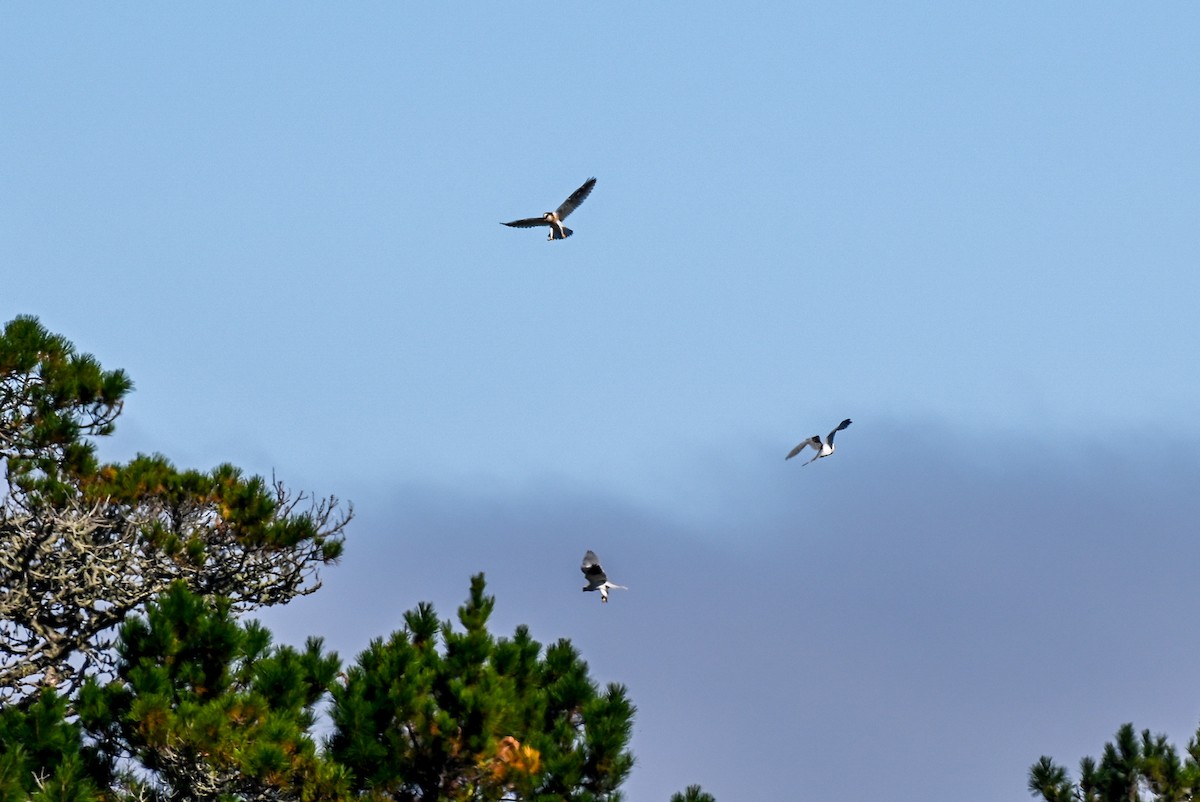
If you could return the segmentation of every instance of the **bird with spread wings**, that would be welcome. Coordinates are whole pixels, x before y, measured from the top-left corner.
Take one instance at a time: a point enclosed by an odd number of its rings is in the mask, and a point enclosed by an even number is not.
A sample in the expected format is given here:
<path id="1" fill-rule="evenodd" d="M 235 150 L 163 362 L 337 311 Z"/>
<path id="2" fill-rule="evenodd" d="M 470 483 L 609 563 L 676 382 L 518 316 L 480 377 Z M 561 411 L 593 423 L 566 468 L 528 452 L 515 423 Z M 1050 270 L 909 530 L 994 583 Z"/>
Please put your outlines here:
<path id="1" fill-rule="evenodd" d="M 592 177 L 576 190 L 553 212 L 545 212 L 541 217 L 525 218 L 501 224 L 512 227 L 528 228 L 542 226 L 550 226 L 549 240 L 564 239 L 572 235 L 573 231 L 563 225 L 563 221 L 588 197 L 596 183 L 596 178 Z"/>
<path id="2" fill-rule="evenodd" d="M 581 589 L 585 592 L 600 590 L 602 603 L 608 603 L 608 590 L 613 589 L 629 589 L 625 586 L 618 585 L 609 581 L 602 567 L 596 554 L 589 549 L 585 554 L 580 568 L 589 584 Z"/>
<path id="3" fill-rule="evenodd" d="M 824 442 L 819 435 L 815 435 L 797 445 L 784 459 L 790 459 L 801 453 L 806 448 L 811 447 L 818 453 L 809 460 L 802 464 L 806 465 L 820 458 L 826 457 L 835 452 L 834 439 L 836 433 L 846 428 L 853 422 L 849 419 L 845 419 L 833 430 L 827 435 Z"/>

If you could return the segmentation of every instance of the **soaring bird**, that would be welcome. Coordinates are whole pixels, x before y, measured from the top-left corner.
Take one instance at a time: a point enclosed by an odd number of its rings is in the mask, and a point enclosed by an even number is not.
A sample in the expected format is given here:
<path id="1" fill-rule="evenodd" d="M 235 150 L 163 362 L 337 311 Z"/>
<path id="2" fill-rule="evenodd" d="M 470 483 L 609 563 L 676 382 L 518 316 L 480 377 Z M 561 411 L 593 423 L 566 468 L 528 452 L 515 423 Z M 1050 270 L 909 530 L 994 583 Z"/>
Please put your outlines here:
<path id="1" fill-rule="evenodd" d="M 588 550 L 583 557 L 581 568 L 589 584 L 581 589 L 585 592 L 599 590 L 601 594 L 602 603 L 608 603 L 608 589 L 628 589 L 627 587 L 611 583 L 608 579 L 594 551 Z"/>
<path id="2" fill-rule="evenodd" d="M 846 428 L 853 422 L 849 419 L 845 419 L 822 440 L 819 435 L 815 435 L 797 445 L 784 459 L 790 459 L 798 455 L 807 447 L 811 447 L 818 453 L 803 465 L 806 465 L 820 458 L 827 457 L 835 452 L 834 438 L 837 433 Z"/>
<path id="3" fill-rule="evenodd" d="M 541 226 L 550 226 L 549 240 L 564 239 L 570 236 L 574 232 L 561 223 L 588 197 L 596 183 L 596 178 L 592 177 L 576 190 L 553 212 L 546 212 L 540 217 L 521 219 L 501 224 L 508 226 L 526 228 Z"/>

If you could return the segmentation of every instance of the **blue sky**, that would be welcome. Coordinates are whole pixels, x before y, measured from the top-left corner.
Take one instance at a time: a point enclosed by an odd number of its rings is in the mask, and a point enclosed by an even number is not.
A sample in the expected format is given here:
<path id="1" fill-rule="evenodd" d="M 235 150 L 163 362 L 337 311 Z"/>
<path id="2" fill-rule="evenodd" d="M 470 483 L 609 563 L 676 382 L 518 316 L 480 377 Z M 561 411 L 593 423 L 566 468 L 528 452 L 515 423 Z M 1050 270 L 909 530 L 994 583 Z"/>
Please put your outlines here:
<path id="1" fill-rule="evenodd" d="M 630 799 L 661 799 L 695 781 L 721 798 L 845 798 L 1005 800 L 1024 796 L 1025 769 L 1044 752 L 1072 765 L 1128 720 L 1185 742 L 1200 720 L 1191 632 L 1200 410 L 1196 310 L 1200 303 L 1200 11 L 1193 5 L 759 3 L 526 7 L 263 6 L 6 8 L 0 14 L 1 316 L 30 313 L 138 384 L 106 457 L 159 450 L 184 466 L 229 462 L 356 503 L 347 556 L 318 595 L 265 617 L 285 638 L 320 632 L 348 658 L 423 598 L 450 615 L 475 571 L 487 572 L 501 632 L 525 622 L 542 641 L 571 636 L 601 679 L 628 682 L 639 711 Z M 565 243 L 496 224 L 551 209 L 590 175 L 599 179 Z M 630 589 L 605 608 L 579 592 L 578 557 L 591 547 Z M 852 416 L 835 458 L 804 468 L 781 459 L 796 442 Z"/>

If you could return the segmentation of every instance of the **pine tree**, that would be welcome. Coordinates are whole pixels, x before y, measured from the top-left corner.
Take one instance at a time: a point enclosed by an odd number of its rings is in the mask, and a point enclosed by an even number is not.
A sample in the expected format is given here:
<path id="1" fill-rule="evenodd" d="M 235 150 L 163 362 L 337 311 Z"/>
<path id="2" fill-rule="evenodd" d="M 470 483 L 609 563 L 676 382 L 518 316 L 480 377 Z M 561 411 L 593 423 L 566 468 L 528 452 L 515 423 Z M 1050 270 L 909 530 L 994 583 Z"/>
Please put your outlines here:
<path id="1" fill-rule="evenodd" d="M 267 802 L 386 799 L 438 802 L 512 800 L 616 802 L 634 763 L 629 746 L 635 709 L 622 685 L 598 686 L 569 640 L 542 647 L 523 626 L 510 638 L 496 638 L 486 629 L 494 604 L 478 574 L 453 626 L 425 603 L 406 613 L 404 629 L 372 643 L 347 670 L 314 638 L 301 649 L 274 645 L 266 628 L 238 617 L 259 606 L 282 603 L 319 588 L 318 569 L 338 559 L 351 510 L 342 512 L 335 498 L 314 501 L 225 464 L 210 471 L 180 470 L 159 454 L 102 466 L 91 438 L 110 434 L 133 383 L 120 371 L 108 371 L 29 316 L 10 321 L 0 333 L 0 459 L 4 459 L 0 536 L 0 801 L 124 802 L 205 800 Z M 321 745 L 315 734 L 323 705 L 330 705 L 332 735 Z M 712 802 L 693 785 L 682 802 Z"/>
<path id="2" fill-rule="evenodd" d="M 34 801 L 91 802 L 99 798 L 92 776 L 103 775 L 94 754 L 84 746 L 79 726 L 68 721 L 66 700 L 53 689 L 45 689 L 21 706 L 10 706 L 0 709 L 0 802 Z"/>
<path id="3" fill-rule="evenodd" d="M 317 707 L 341 667 L 336 655 L 323 653 L 321 641 L 311 638 L 302 652 L 286 646 L 272 647 L 270 632 L 255 622 L 240 624 L 233 619 L 228 601 L 202 598 L 177 582 L 159 601 L 148 606 L 146 619 L 134 618 L 121 627 L 117 678 L 102 685 L 92 678 L 81 691 L 80 708 L 83 725 L 113 777 L 122 761 L 132 759 L 140 768 L 141 780 L 173 800 L 232 798 L 247 800 L 299 799 L 312 800 L 345 798 L 347 772 L 320 756 L 311 734 Z M 127 776 L 123 783 L 129 791 L 136 783 Z"/>
<path id="4" fill-rule="evenodd" d="M 1031 795 L 1040 796 L 1047 802 L 1138 802 L 1143 799 L 1159 802 L 1183 802 L 1197 798 L 1195 794 L 1200 787 L 1200 730 L 1189 743 L 1187 757 L 1182 760 L 1164 735 L 1155 736 L 1145 729 L 1139 738 L 1131 724 L 1124 724 L 1118 731 L 1114 741 L 1105 744 L 1099 764 L 1091 757 L 1081 758 L 1079 782 L 1071 781 L 1066 769 L 1044 755 L 1030 768 L 1028 785 Z"/>
<path id="5" fill-rule="evenodd" d="M 635 709 L 622 686 L 611 684 L 602 690 L 588 677 L 587 665 L 567 640 L 560 641 L 545 650 L 520 626 L 511 639 L 494 639 L 485 628 L 495 601 L 486 595 L 483 575 L 472 578 L 470 598 L 458 611 L 459 631 L 448 621 L 440 622 L 431 606 L 424 603 L 404 615 L 405 627 L 386 640 L 375 640 L 346 674 L 344 685 L 333 690 L 331 755 L 354 772 L 356 790 L 378 798 L 432 802 L 439 800 L 620 800 L 618 789 L 632 768 L 633 758 L 628 749 Z"/>
<path id="6" fill-rule="evenodd" d="M 88 473 L 95 468 L 95 448 L 85 437 L 111 434 L 127 393 L 133 389 L 133 383 L 123 371 L 104 371 L 92 355 L 76 353 L 73 345 L 64 338 L 47 332 L 34 317 L 21 316 L 6 324 L 0 334 L 0 458 L 4 458 L 7 483 L 28 483 L 40 474 L 44 478 L 66 473 L 79 475 Z"/>
<path id="7" fill-rule="evenodd" d="M 87 676 L 112 669 L 112 628 L 179 580 L 200 594 L 226 596 L 239 611 L 282 602 L 320 587 L 316 569 L 339 558 L 351 510 L 342 513 L 335 498 L 315 501 L 225 465 L 208 472 L 177 469 L 163 456 L 140 456 L 126 464 L 98 465 L 91 437 L 110 434 L 132 384 L 122 371 L 104 371 L 92 356 L 78 354 L 67 340 L 46 331 L 35 318 L 21 317 L 5 325 L 0 337 L 0 456 L 5 462 L 5 485 L 0 507 L 0 672 L 0 701 L 16 701 L 54 685 L 68 694 Z"/>

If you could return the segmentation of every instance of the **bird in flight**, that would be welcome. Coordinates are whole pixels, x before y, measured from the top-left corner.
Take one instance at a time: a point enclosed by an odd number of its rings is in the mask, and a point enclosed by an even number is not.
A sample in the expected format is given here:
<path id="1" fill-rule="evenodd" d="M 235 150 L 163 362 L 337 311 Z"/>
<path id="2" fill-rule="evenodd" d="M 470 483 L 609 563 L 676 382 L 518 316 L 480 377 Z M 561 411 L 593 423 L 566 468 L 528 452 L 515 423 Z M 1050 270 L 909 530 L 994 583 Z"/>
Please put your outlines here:
<path id="1" fill-rule="evenodd" d="M 540 217 L 528 218 L 516 220 L 502 224 L 507 226 L 525 228 L 544 226 L 550 226 L 549 240 L 564 239 L 572 235 L 573 231 L 563 225 L 562 221 L 566 218 L 588 197 L 596 183 L 596 178 L 592 177 L 576 190 L 553 212 L 546 212 Z"/>
<path id="2" fill-rule="evenodd" d="M 806 465 L 820 458 L 827 457 L 835 452 L 834 438 L 837 433 L 846 428 L 853 422 L 849 419 L 845 419 L 827 435 L 824 442 L 819 435 L 815 435 L 797 445 L 784 459 L 790 459 L 798 455 L 807 447 L 811 447 L 818 453 L 809 460 L 802 464 Z"/>
<path id="3" fill-rule="evenodd" d="M 627 587 L 611 583 L 608 579 L 594 551 L 588 550 L 583 557 L 581 568 L 589 584 L 581 589 L 586 592 L 600 590 L 602 603 L 608 603 L 608 589 L 628 589 Z"/>

